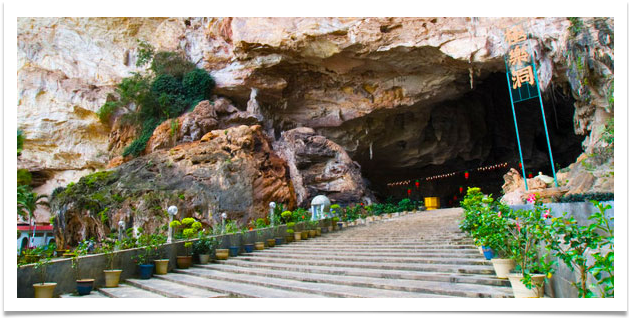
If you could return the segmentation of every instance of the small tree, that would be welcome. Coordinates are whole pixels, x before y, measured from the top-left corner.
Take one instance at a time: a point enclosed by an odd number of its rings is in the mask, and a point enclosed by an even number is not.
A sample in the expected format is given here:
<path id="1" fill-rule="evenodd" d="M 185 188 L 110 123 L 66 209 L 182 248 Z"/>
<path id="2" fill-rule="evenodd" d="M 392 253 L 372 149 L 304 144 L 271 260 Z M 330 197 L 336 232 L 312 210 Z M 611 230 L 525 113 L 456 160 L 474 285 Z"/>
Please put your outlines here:
<path id="1" fill-rule="evenodd" d="M 29 225 L 33 224 L 35 217 L 35 212 L 38 206 L 49 206 L 48 200 L 48 195 L 37 195 L 37 193 L 31 191 L 30 187 L 26 185 L 18 186 L 17 197 L 17 214 L 23 217 L 28 217 L 29 221 Z M 35 234 L 35 228 L 33 228 L 32 233 L 33 238 Z M 32 245 L 29 239 L 28 246 L 29 247 Z"/>
<path id="2" fill-rule="evenodd" d="M 193 218 L 184 218 L 181 222 L 177 220 L 172 221 L 170 224 L 172 228 L 176 229 L 181 228 L 182 237 L 187 240 L 193 239 L 202 228 L 202 224 Z M 185 251 L 185 255 L 188 256 L 190 255 L 190 249 L 194 243 L 188 241 L 184 243 Z"/>
<path id="3" fill-rule="evenodd" d="M 47 267 L 50 263 L 52 258 L 52 253 L 55 251 L 48 249 L 46 249 L 41 255 L 40 253 L 41 257 L 40 260 L 35 264 L 34 269 L 38 271 L 39 280 L 42 286 L 45 284 L 46 275 L 46 271 Z"/>

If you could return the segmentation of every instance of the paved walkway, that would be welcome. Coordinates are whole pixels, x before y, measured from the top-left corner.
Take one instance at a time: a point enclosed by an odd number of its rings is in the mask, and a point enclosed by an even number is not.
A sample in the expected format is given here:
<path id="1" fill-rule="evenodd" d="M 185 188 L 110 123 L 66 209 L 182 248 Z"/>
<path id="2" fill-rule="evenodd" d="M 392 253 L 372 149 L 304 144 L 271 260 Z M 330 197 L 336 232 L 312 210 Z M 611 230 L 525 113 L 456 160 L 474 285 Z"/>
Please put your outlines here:
<path id="1" fill-rule="evenodd" d="M 472 243 L 457 227 L 463 210 L 457 208 L 437 210 L 405 215 L 348 228 L 307 240 L 278 246 L 205 265 L 196 265 L 186 270 L 175 270 L 167 275 L 155 276 L 151 280 L 129 279 L 118 288 L 104 288 L 92 293 L 91 297 L 255 297 L 356 297 L 402 298 L 451 297 L 513 297 L 507 280 L 497 279 L 490 261 L 485 260 Z"/>

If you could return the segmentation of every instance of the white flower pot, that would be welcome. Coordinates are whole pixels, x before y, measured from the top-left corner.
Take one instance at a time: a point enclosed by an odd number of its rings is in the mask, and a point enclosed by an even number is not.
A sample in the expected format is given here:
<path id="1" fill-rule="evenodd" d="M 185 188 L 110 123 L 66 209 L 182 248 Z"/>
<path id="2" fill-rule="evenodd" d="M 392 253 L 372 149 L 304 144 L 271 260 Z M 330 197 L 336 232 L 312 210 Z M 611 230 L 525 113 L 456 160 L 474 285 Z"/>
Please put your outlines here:
<path id="1" fill-rule="evenodd" d="M 501 259 L 495 258 L 497 259 L 491 259 L 491 261 L 495 270 L 497 278 L 505 279 L 508 278 L 508 274 L 515 268 L 515 261 L 511 259 Z"/>
<path id="2" fill-rule="evenodd" d="M 539 298 L 543 297 L 544 293 L 544 279 L 545 275 L 541 274 L 535 274 L 531 275 L 532 277 L 533 285 L 534 285 L 532 289 L 528 289 L 521 281 L 522 277 L 523 277 L 521 273 L 517 274 L 513 273 L 509 273 L 508 275 L 513 291 L 515 298 Z"/>

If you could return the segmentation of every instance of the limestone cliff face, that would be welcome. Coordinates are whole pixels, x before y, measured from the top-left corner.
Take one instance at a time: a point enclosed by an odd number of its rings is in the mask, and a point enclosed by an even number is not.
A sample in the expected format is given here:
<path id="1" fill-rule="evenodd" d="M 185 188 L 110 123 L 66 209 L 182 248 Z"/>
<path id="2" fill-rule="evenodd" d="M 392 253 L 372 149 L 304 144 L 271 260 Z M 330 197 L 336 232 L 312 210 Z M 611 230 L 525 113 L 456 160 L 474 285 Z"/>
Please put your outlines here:
<path id="1" fill-rule="evenodd" d="M 477 122 L 466 115 L 476 113 L 467 109 L 485 107 L 487 100 L 471 101 L 468 94 L 492 75 L 504 73 L 503 29 L 524 21 L 530 30 L 542 88 L 548 92 L 560 91 L 573 98 L 575 132 L 585 139 L 586 153 L 599 144 L 599 128 L 613 113 L 613 108 L 606 107 L 607 86 L 613 73 L 613 32 L 613 19 L 583 19 L 585 25 L 577 36 L 570 31 L 570 21 L 565 18 L 168 18 L 19 18 L 18 23 L 18 127 L 24 130 L 27 138 L 18 166 L 49 175 L 48 191 L 60 181 L 55 177 L 64 171 L 78 171 L 77 175 L 104 168 L 130 140 L 130 134 L 100 124 L 95 113 L 121 79 L 140 69 L 135 66 L 138 39 L 147 41 L 159 50 L 179 51 L 198 66 L 210 72 L 217 84 L 216 93 L 230 99 L 239 111 L 256 110 L 254 116 L 268 135 L 279 139 L 282 132 L 298 127 L 308 127 L 339 145 L 362 167 L 387 167 L 401 174 L 421 167 L 493 161 L 491 151 L 476 126 Z M 493 139 L 499 149 L 513 149 L 513 137 L 506 134 Z M 545 164 L 545 152 L 533 146 L 529 159 L 535 164 Z M 600 175 L 586 189 L 613 188 L 613 183 L 603 182 Z M 571 62 L 579 55 L 592 61 L 580 68 Z M 182 128 L 202 130 L 195 122 L 180 123 Z M 380 183 L 385 183 L 386 174 L 372 176 Z M 149 146 L 156 149 L 170 146 L 153 142 Z M 453 119 L 445 109 L 450 107 L 457 109 Z M 453 123 L 469 120 L 463 125 L 449 125 L 451 117 Z M 583 98 L 586 91 L 592 92 L 589 100 Z M 256 104 L 248 103 L 254 93 Z M 488 112 L 475 115 L 489 117 Z"/>

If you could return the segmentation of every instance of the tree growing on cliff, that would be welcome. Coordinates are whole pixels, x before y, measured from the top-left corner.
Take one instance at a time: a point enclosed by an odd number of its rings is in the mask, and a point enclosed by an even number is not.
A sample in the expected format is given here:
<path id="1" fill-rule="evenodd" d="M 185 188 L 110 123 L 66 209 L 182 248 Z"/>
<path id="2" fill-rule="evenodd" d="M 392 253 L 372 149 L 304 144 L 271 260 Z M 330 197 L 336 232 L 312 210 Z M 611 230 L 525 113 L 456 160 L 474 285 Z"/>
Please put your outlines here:
<path id="1" fill-rule="evenodd" d="M 116 89 L 114 94 L 109 95 L 107 101 L 99 110 L 97 114 L 102 122 L 109 123 L 112 115 L 119 109 L 125 109 L 124 122 L 137 127 L 139 134 L 135 140 L 124 149 L 123 156 L 137 156 L 141 154 L 156 127 L 165 120 L 177 117 L 194 106 L 202 100 L 210 98 L 215 84 L 211 76 L 204 70 L 198 68 L 181 54 L 176 52 L 158 52 L 154 54 L 154 48 L 146 42 L 140 41 L 136 65 L 140 67 L 150 63 L 148 74 L 133 73 L 133 76 L 123 79 Z"/>

